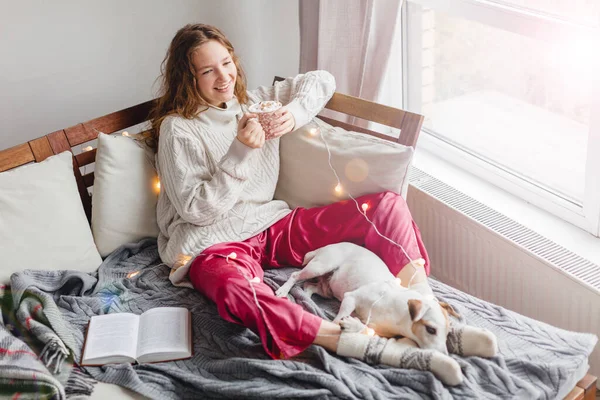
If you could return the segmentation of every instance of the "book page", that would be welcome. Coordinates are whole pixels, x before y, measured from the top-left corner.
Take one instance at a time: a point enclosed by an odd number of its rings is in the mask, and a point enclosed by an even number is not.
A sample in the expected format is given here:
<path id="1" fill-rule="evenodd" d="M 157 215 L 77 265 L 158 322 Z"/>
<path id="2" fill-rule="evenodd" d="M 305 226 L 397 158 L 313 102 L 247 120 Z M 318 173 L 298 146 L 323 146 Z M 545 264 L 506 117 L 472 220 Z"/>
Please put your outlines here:
<path id="1" fill-rule="evenodd" d="M 160 353 L 164 353 L 164 361 L 169 357 L 183 358 L 191 355 L 191 335 L 190 314 L 189 310 L 179 307 L 159 307 L 144 312 L 140 317 L 140 326 L 138 342 L 138 360 L 144 362 L 149 362 L 150 358 L 155 362 L 158 357 L 148 357 L 148 355 Z"/>
<path id="2" fill-rule="evenodd" d="M 119 313 L 115 314 L 109 314 L 91 317 L 88 329 L 82 364 L 87 361 L 91 362 L 95 359 L 117 356 L 127 357 L 135 360 L 138 335 L 138 330 L 139 316 L 134 314 L 126 313 Z"/>

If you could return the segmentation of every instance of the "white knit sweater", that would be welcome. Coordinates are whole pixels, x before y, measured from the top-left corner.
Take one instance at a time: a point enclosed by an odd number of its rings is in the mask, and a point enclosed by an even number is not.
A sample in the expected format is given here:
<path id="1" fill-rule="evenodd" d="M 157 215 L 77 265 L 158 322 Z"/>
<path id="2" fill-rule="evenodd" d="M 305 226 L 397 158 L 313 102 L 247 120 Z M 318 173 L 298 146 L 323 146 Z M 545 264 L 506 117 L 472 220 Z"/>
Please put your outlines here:
<path id="1" fill-rule="evenodd" d="M 245 240 L 263 231 L 288 214 L 290 210 L 286 202 L 273 200 L 279 172 L 279 139 L 268 140 L 261 149 L 253 149 L 236 140 L 238 121 L 249 105 L 265 100 L 277 100 L 288 106 L 296 121 L 296 128 L 303 126 L 319 113 L 335 91 L 335 81 L 332 75 L 325 71 L 314 71 L 279 82 L 270 87 L 262 87 L 248 92 L 249 104 L 240 106 L 236 97 L 227 103 L 225 109 L 210 107 L 191 120 L 176 115 L 165 118 L 160 127 L 159 146 L 156 161 L 161 187 L 157 208 L 157 216 L 160 233 L 158 239 L 159 252 L 163 262 L 174 268 L 169 278 L 176 285 L 191 286 L 187 277 L 190 261 L 182 264 L 181 260 L 196 256 L 211 245 L 218 243 Z"/>

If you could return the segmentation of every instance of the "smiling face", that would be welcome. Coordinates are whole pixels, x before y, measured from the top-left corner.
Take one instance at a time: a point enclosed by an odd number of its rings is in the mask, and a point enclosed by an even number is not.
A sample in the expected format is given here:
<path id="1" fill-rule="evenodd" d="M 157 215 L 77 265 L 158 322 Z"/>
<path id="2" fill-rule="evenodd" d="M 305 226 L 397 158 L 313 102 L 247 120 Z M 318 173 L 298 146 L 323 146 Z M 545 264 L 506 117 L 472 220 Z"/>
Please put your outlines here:
<path id="1" fill-rule="evenodd" d="M 194 70 L 197 88 L 203 98 L 210 104 L 217 107 L 221 107 L 226 102 L 233 98 L 237 74 L 237 69 L 230 53 L 222 44 L 215 40 L 211 40 L 196 48 L 192 54 L 191 60 Z"/>

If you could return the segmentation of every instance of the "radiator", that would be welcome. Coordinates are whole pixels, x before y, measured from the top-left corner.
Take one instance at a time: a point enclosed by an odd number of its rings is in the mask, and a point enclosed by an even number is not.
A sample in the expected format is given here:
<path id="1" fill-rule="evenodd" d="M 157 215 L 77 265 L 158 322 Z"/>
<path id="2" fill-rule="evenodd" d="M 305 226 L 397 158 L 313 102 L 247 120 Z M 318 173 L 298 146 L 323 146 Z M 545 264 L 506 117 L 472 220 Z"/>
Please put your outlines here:
<path id="1" fill-rule="evenodd" d="M 433 276 L 447 284 L 477 297 L 533 318 L 564 329 L 600 335 L 600 266 L 577 255 L 418 169 L 413 167 L 411 171 L 407 202 L 421 233 L 430 257 Z M 591 374 L 600 377 L 600 350 L 598 345 L 590 358 Z"/>

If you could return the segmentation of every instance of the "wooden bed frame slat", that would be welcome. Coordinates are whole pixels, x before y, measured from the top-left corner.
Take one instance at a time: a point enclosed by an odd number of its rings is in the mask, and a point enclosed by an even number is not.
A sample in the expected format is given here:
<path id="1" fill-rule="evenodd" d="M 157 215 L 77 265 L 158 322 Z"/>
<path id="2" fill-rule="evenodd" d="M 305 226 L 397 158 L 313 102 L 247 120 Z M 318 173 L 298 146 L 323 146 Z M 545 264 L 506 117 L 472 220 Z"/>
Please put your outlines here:
<path id="1" fill-rule="evenodd" d="M 596 400 L 597 384 L 597 377 L 587 374 L 584 378 L 577 383 L 576 388 L 582 389 L 584 393 L 582 399 L 585 400 Z"/>
<path id="2" fill-rule="evenodd" d="M 0 151 L 0 172 L 15 168 L 28 163 L 42 161 L 51 155 L 67 151 L 72 152 L 72 147 L 96 139 L 99 131 L 109 134 L 138 124 L 146 121 L 154 99 L 147 102 L 88 121 L 63 130 L 57 131 L 24 144 Z M 424 120 L 424 116 L 396 109 L 346 95 L 335 93 L 326 108 L 335 111 L 396 128 L 401 130 L 399 138 L 395 138 L 344 122 L 320 116 L 326 122 L 350 130 L 360 132 L 414 147 Z M 96 149 L 73 156 L 73 169 L 82 203 L 87 217 L 91 221 L 91 200 L 87 188 L 94 184 L 94 172 L 82 175 L 79 168 L 95 161 Z M 564 399 L 575 400 L 595 400 L 597 378 L 588 373 Z M 277 76 L 274 81 L 284 80 Z"/>
<path id="3" fill-rule="evenodd" d="M 80 167 L 75 157 L 73 155 L 73 165 L 74 173 L 83 207 L 88 221 L 91 222 L 91 199 L 88 192 L 80 171 L 79 168 Z M 54 154 L 58 154 L 64 151 L 70 151 L 72 154 L 71 148 L 64 130 L 60 130 L 47 135 L 48 140 Z"/>
<path id="4" fill-rule="evenodd" d="M 86 142 L 97 138 L 97 132 L 92 129 L 86 129 L 85 125 L 80 123 L 74 126 L 64 129 L 65 134 L 67 139 L 70 146 L 73 147 Z"/>
<path id="5" fill-rule="evenodd" d="M 86 151 L 75 156 L 77 162 L 80 167 L 94 163 L 96 157 L 97 149 L 93 149 L 88 151 Z"/>
<path id="6" fill-rule="evenodd" d="M 71 147 L 96 139 L 98 135 L 98 131 L 108 134 L 136 125 L 143 122 L 147 121 L 154 99 L 144 103 L 97 118 L 91 120 L 81 124 L 65 129 L 68 140 Z"/>
<path id="7" fill-rule="evenodd" d="M 576 386 L 572 391 L 568 393 L 564 400 L 584 400 L 584 390 L 581 388 Z"/>
<path id="8" fill-rule="evenodd" d="M 18 145 L 11 148 L 0 151 L 0 172 L 12 169 L 31 162 L 35 161 L 35 158 L 30 147 L 28 143 Z"/>
<path id="9" fill-rule="evenodd" d="M 398 143 L 406 146 L 415 147 L 423 123 L 424 117 L 420 115 L 381 105 L 351 96 L 339 93 L 335 93 L 325 107 L 327 109 L 363 119 L 364 120 L 374 122 L 401 130 L 398 139 L 388 135 L 381 134 L 365 128 L 319 115 L 319 118 L 333 125 L 341 127 L 347 130 L 365 133 Z M 368 117 L 368 110 L 378 110 L 373 117 Z"/>
<path id="10" fill-rule="evenodd" d="M 396 142 L 396 138 L 390 137 L 392 136 L 382 134 L 368 129 L 360 127 L 333 119 L 328 117 L 320 116 L 318 118 L 329 124 L 333 126 L 339 127 L 349 131 L 354 131 L 363 133 L 377 137 L 382 139 L 391 141 Z"/>
<path id="11" fill-rule="evenodd" d="M 71 147 L 68 142 L 65 135 L 64 130 L 60 130 L 51 133 L 46 136 L 50 144 L 52 150 L 54 154 L 58 154 L 65 151 L 71 151 Z"/>
<path id="12" fill-rule="evenodd" d="M 327 104 L 325 108 L 346 114 L 385 125 L 401 128 L 406 112 L 398 109 L 382 105 L 378 106 L 375 111 L 373 107 L 373 103 L 366 100 L 339 93 L 336 93 Z"/>
<path id="13" fill-rule="evenodd" d="M 398 141 L 408 146 L 416 147 L 418 137 L 421 131 L 422 126 L 424 122 L 424 117 L 418 114 L 410 113 L 406 113 L 402 123 L 401 130 L 401 135 Z"/>
<path id="14" fill-rule="evenodd" d="M 83 181 L 86 187 L 90 187 L 93 186 L 95 177 L 94 176 L 94 172 L 91 172 L 87 174 L 82 176 Z"/>
<path id="15" fill-rule="evenodd" d="M 47 137 L 46 136 L 30 141 L 29 144 L 33 153 L 36 162 L 40 162 L 53 155 L 54 154 L 51 147 Z"/>

